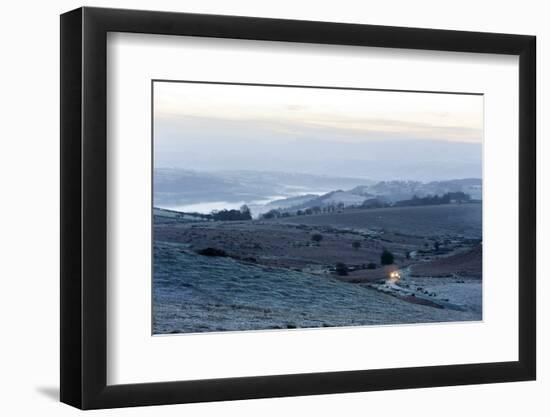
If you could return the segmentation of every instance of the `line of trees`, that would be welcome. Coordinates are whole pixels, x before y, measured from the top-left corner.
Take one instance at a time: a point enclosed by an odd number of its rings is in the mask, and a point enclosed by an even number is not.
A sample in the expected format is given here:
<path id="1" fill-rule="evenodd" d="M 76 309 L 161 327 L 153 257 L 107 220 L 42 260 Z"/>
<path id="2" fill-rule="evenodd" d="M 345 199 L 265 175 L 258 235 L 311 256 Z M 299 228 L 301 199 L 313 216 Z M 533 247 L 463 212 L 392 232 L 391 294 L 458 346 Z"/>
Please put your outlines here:
<path id="1" fill-rule="evenodd" d="M 394 206 L 412 206 L 431 205 L 435 205 L 448 204 L 452 202 L 456 202 L 460 203 L 465 202 L 470 202 L 471 196 L 463 192 L 450 192 L 442 195 L 443 196 L 435 195 L 429 195 L 425 197 L 419 197 L 414 195 L 412 199 L 406 200 L 402 200 L 395 203 Z"/>
<path id="2" fill-rule="evenodd" d="M 460 203 L 472 201 L 470 195 L 459 191 L 446 193 L 441 196 L 437 195 L 430 195 L 423 197 L 419 197 L 415 195 L 409 200 L 396 201 L 393 205 L 398 207 L 409 206 L 438 205 L 456 202 Z M 269 219 L 290 217 L 294 215 L 299 216 L 326 213 L 333 213 L 344 209 L 344 204 L 340 203 L 334 207 L 334 205 L 323 207 L 317 206 L 298 210 L 294 212 L 277 209 L 273 209 L 261 215 L 261 219 Z M 214 210 L 208 215 L 200 215 L 201 217 L 213 220 L 226 221 L 252 220 L 251 211 L 247 205 L 243 205 L 239 210 L 233 209 Z M 376 199 L 371 199 L 365 201 L 362 205 L 356 206 L 350 206 L 350 208 L 379 208 L 391 206 Z"/>
<path id="3" fill-rule="evenodd" d="M 251 220 L 252 218 L 251 211 L 247 205 L 243 205 L 239 210 L 233 209 L 213 210 L 209 216 L 209 218 L 213 220 L 224 221 L 228 221 Z"/>
<path id="4" fill-rule="evenodd" d="M 345 208 L 356 209 L 370 209 L 392 207 L 434 205 L 438 205 L 454 203 L 466 203 L 472 201 L 470 195 L 460 191 L 455 192 L 449 192 L 442 195 L 430 195 L 423 197 L 419 197 L 415 194 L 411 199 L 398 201 L 394 203 L 386 202 L 377 198 L 366 199 L 362 204 L 345 206 L 342 202 L 336 205 L 324 206 L 323 207 L 317 206 L 303 209 L 299 209 L 295 211 L 289 210 L 273 209 L 261 215 L 261 219 L 272 219 L 316 214 L 342 212 Z"/>
<path id="5" fill-rule="evenodd" d="M 280 209 L 272 209 L 265 213 L 261 215 L 261 218 L 264 219 L 285 218 L 293 216 L 302 216 L 318 214 L 327 213 L 333 213 L 338 212 L 343 210 L 345 206 L 343 203 L 340 203 L 336 205 L 324 206 L 315 206 L 310 208 L 300 209 L 293 211 L 288 210 L 284 211 Z"/>

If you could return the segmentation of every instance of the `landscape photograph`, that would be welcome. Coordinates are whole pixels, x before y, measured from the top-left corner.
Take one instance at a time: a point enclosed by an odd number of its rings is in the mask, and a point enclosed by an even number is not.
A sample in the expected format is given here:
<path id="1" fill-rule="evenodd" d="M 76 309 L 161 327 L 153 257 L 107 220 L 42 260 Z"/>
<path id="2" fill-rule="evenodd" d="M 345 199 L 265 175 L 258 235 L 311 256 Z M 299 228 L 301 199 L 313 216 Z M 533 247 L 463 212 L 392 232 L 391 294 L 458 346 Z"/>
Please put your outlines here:
<path id="1" fill-rule="evenodd" d="M 152 331 L 154 335 L 235 331 L 318 329 L 351 326 L 420 324 L 477 321 L 483 320 L 482 274 L 483 140 L 483 95 L 463 93 L 421 92 L 346 88 L 179 81 L 154 81 L 152 106 L 153 186 L 152 220 L 153 224 Z"/>

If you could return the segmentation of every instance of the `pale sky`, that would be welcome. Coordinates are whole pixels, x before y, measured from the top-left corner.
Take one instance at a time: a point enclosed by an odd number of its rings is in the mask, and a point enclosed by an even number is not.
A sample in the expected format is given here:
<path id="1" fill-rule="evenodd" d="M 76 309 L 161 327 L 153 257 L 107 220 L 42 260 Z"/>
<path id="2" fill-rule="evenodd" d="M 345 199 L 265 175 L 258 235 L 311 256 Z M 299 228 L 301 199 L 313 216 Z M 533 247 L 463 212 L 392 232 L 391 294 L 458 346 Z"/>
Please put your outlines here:
<path id="1" fill-rule="evenodd" d="M 430 162 L 448 161 L 449 164 L 479 166 L 472 171 L 473 177 L 481 166 L 481 147 L 483 132 L 483 97 L 476 95 L 440 94 L 377 91 L 331 90 L 323 89 L 155 82 L 154 89 L 155 166 L 175 166 L 192 169 L 258 169 L 258 158 L 267 158 L 271 155 L 282 163 L 268 162 L 265 169 L 282 170 L 297 169 L 317 171 L 324 166 L 331 165 L 330 157 L 340 160 L 338 171 L 345 168 L 344 159 L 381 162 L 378 149 L 390 149 L 395 158 L 426 165 Z M 287 163 L 279 150 L 282 145 L 286 148 Z M 395 155 L 403 143 L 405 155 Z M 214 156 L 214 149 L 231 152 Z"/>

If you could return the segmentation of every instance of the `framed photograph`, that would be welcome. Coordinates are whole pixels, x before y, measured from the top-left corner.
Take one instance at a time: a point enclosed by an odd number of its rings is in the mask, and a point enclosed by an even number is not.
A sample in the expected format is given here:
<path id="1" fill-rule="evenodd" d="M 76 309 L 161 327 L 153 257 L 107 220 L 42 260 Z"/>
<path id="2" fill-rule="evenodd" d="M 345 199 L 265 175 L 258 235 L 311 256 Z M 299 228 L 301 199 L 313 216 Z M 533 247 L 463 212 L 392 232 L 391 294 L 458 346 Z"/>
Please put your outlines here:
<path id="1" fill-rule="evenodd" d="M 535 36 L 210 15 L 93 8 L 84 7 L 61 15 L 61 402 L 86 409 L 534 380 L 536 375 L 536 255 Z"/>

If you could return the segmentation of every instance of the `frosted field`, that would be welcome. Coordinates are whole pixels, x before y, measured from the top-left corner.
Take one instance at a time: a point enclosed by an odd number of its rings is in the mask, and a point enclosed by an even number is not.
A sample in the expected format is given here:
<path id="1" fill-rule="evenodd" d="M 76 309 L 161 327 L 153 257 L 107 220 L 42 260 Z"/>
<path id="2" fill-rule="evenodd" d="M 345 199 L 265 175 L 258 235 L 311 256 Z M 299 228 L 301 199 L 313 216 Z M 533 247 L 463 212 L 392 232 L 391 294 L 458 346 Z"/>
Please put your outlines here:
<path id="1" fill-rule="evenodd" d="M 321 276 L 272 267 L 241 263 L 229 258 L 216 258 L 200 256 L 188 251 L 186 245 L 156 241 L 154 247 L 153 310 L 153 334 L 272 329 L 281 329 L 416 323 L 482 320 L 480 310 L 472 306 L 465 311 L 448 310 L 410 303 L 361 285 L 342 282 L 327 276 Z"/>

